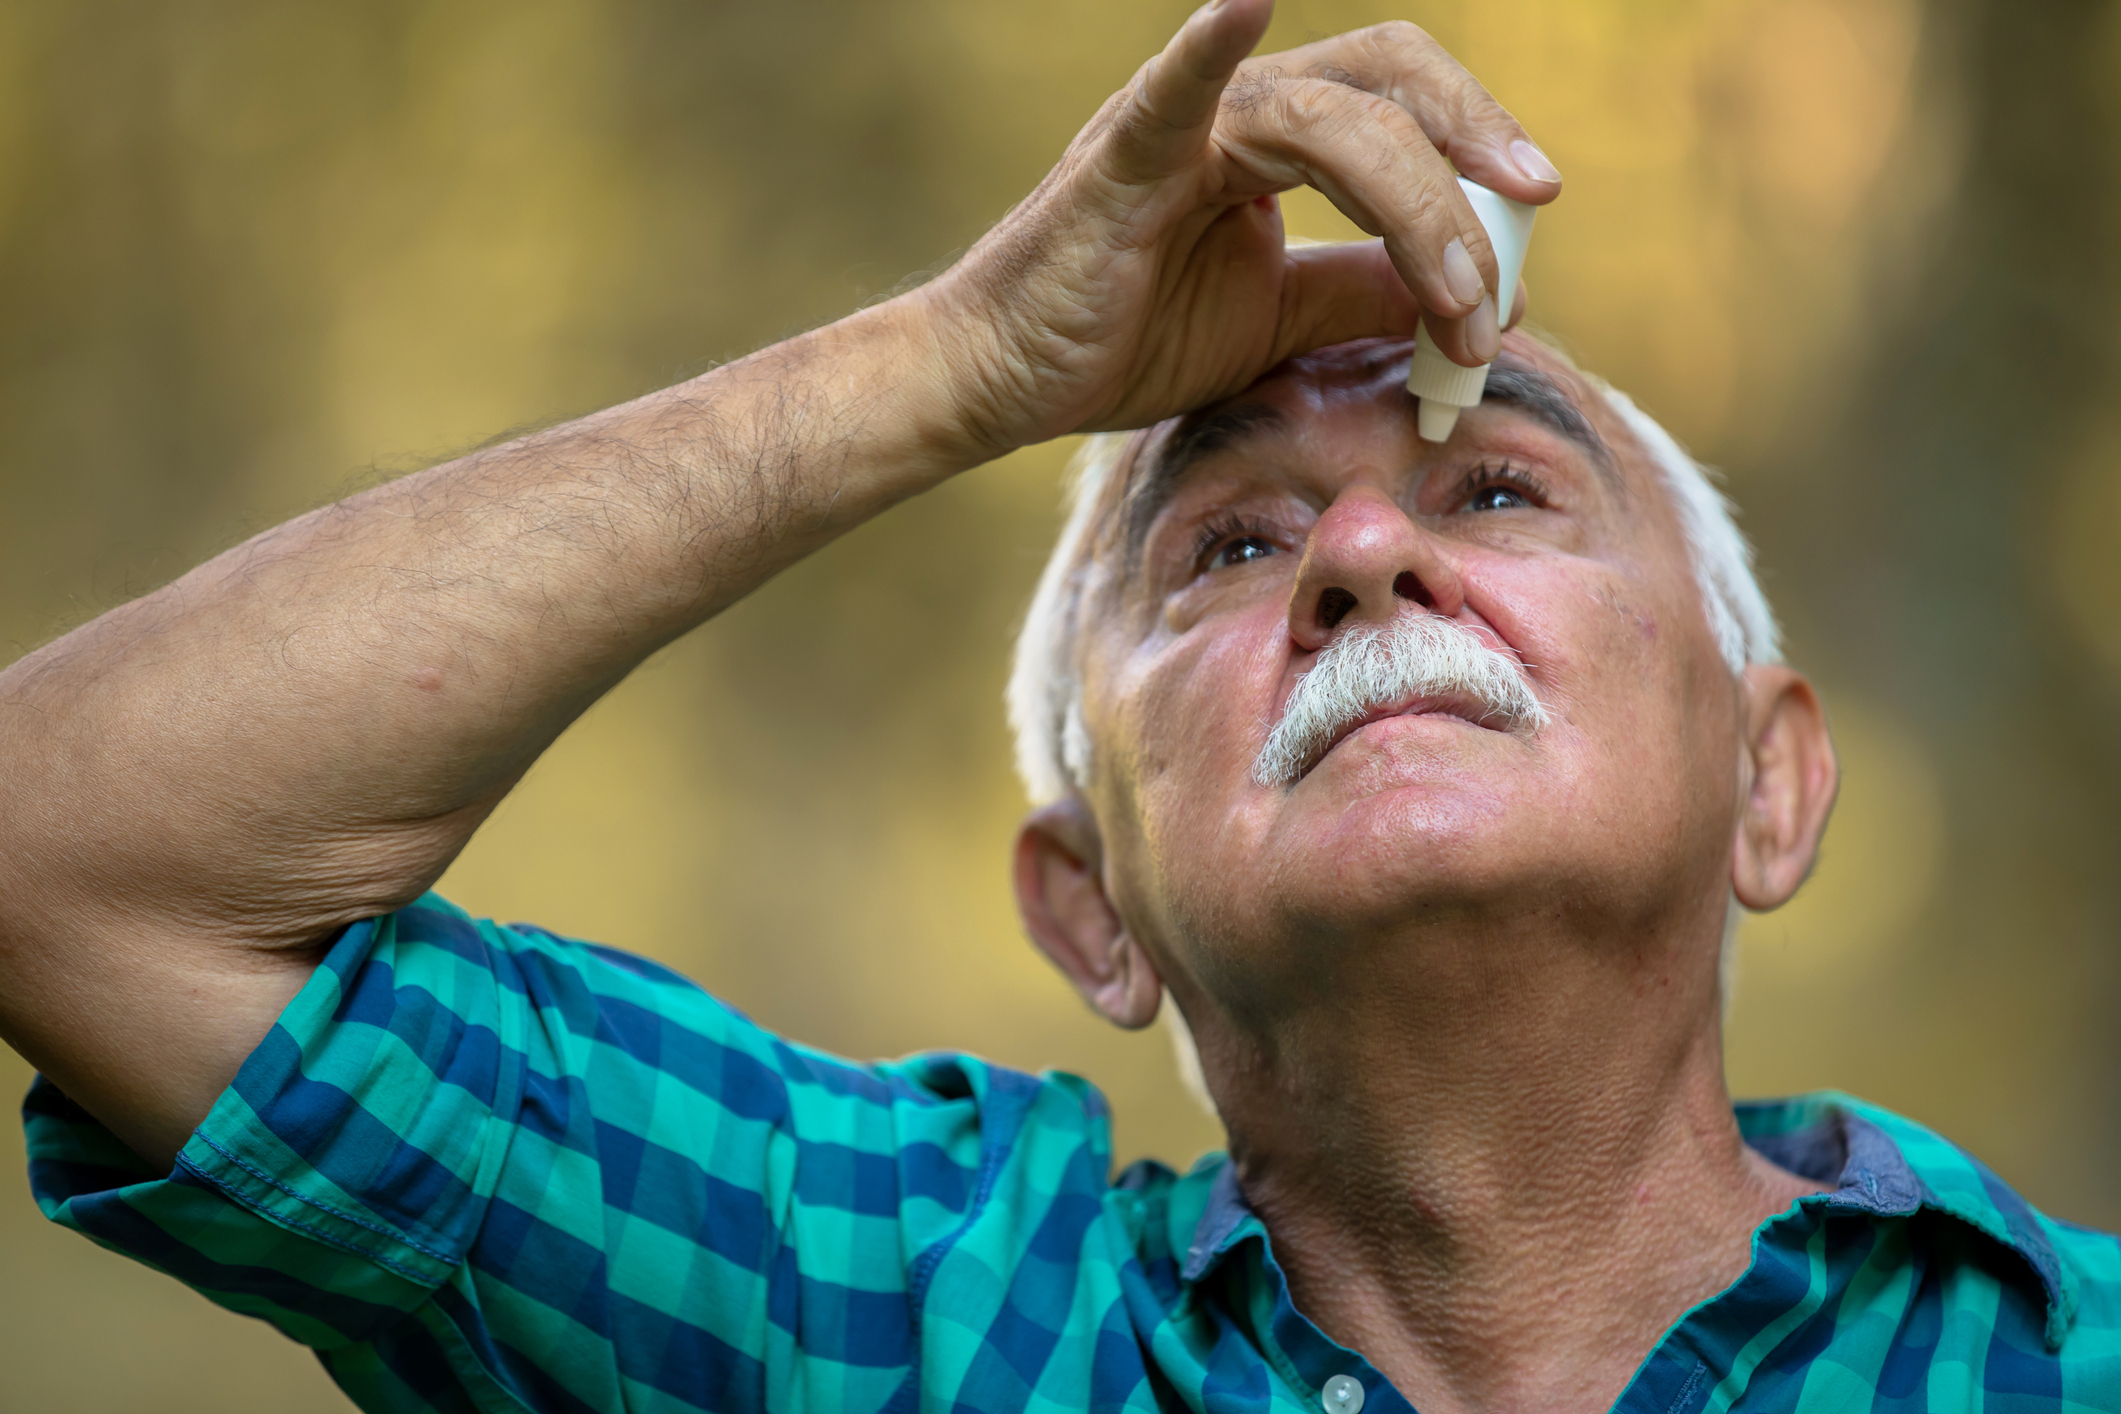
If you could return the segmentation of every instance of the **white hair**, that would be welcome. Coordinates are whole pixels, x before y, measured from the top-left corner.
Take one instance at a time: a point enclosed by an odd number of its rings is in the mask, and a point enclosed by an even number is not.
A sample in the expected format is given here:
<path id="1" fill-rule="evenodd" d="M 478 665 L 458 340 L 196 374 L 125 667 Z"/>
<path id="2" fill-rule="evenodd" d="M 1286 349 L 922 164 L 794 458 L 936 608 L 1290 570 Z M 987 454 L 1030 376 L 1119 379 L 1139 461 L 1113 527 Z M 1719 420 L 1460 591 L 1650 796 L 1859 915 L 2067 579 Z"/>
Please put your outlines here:
<path id="1" fill-rule="evenodd" d="M 1029 605 L 1018 637 L 1006 697 L 1018 771 L 1034 806 L 1087 790 L 1092 756 L 1082 709 L 1078 643 L 1082 601 L 1101 506 L 1117 508 L 1113 482 L 1140 434 L 1106 433 L 1088 437 L 1074 458 L 1066 487 L 1064 524 Z M 1718 487 L 1718 474 L 1693 458 L 1677 440 L 1624 393 L 1579 371 L 1650 456 L 1677 514 L 1702 602 L 1721 655 L 1734 676 L 1752 664 L 1781 662 L 1780 634 L 1774 615 L 1755 575 L 1753 550 L 1736 524 L 1735 508 Z M 1175 1006 L 1164 1009 L 1187 1086 L 1210 1107 L 1190 1036 Z M 1740 912 L 1734 899 L 1727 916 L 1718 974 L 1727 1000 L 1732 980 L 1734 944 Z"/>
<path id="2" fill-rule="evenodd" d="M 1580 374 L 1602 397 L 1649 454 L 1659 472 L 1679 518 L 1703 604 L 1723 658 L 1735 675 L 1749 664 L 1782 662 L 1780 629 L 1756 575 L 1753 549 L 1736 524 L 1735 507 L 1717 486 L 1718 475 L 1693 457 L 1669 432 L 1625 394 L 1592 375 Z"/>
<path id="3" fill-rule="evenodd" d="M 1087 786 L 1091 747 L 1082 714 L 1077 640 L 1083 583 L 1090 568 L 1087 543 L 1136 434 L 1108 433 L 1088 437 L 1072 462 L 1063 527 L 1028 607 L 1018 639 L 1006 696 L 1018 771 L 1034 806 L 1049 803 Z M 1733 506 L 1717 487 L 1715 473 L 1694 459 L 1673 436 L 1624 394 L 1594 377 L 1583 376 L 1651 456 L 1677 513 L 1703 604 L 1722 657 L 1735 675 L 1748 664 L 1781 662 L 1780 634 L 1773 613 L 1755 575 L 1753 550 L 1736 525 Z"/>

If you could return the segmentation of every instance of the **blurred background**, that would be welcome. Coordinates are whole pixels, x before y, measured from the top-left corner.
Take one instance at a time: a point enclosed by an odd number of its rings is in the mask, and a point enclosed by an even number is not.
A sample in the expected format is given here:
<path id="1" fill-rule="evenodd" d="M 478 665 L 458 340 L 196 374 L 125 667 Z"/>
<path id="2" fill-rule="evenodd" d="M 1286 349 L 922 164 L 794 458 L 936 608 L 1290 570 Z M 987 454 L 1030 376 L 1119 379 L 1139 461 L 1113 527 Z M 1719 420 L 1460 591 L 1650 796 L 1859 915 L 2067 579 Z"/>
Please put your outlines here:
<path id="1" fill-rule="evenodd" d="M 1568 177 L 1529 259 L 1534 318 L 1727 471 L 1800 663 L 1815 673 L 1838 726 L 1846 785 L 1815 881 L 1792 906 L 1746 925 L 1729 1042 L 1741 1094 L 1841 1086 L 1940 1126 L 2061 1216 L 2121 1225 L 2121 917 L 2121 360 L 2110 332 L 2121 309 L 2121 5 L 2059 0 L 1427 0 L 1283 0 L 1269 48 L 1396 16 L 1429 26 L 1521 117 Z M 1184 14 L 1172 0 L 752 0 L 17 1 L 0 6 L 0 651 L 7 659 L 282 517 L 497 435 L 620 400 L 834 315 L 950 258 L 1007 209 Z M 1120 1154 L 1187 1162 L 1216 1136 L 1176 1083 L 1163 1034 L 1121 1035 L 1096 1022 L 1019 938 L 1003 867 L 1018 810 L 999 703 L 1008 639 L 1054 528 L 1062 445 L 988 467 L 846 539 L 661 657 L 590 714 L 527 779 L 443 884 L 464 905 L 655 954 L 792 1036 L 863 1057 L 945 1046 L 1092 1076 L 1115 1100 Z M 0 1128 L 0 1411 L 250 1411 L 347 1408 L 304 1351 L 40 1220 L 13 1127 Z M 1290 229 L 1319 238 L 1353 233 L 1319 198 L 1291 196 Z M 0 1051 L 0 1088 L 19 1094 L 28 1070 Z"/>

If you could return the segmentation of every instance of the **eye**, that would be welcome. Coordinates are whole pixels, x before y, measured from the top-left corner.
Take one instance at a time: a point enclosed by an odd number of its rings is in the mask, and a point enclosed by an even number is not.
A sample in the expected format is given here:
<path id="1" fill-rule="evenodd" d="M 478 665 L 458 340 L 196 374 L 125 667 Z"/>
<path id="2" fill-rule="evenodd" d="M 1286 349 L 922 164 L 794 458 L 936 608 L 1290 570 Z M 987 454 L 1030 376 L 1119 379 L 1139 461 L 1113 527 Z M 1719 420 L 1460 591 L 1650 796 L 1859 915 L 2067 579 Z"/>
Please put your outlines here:
<path id="1" fill-rule="evenodd" d="M 1489 511 L 1530 507 L 1531 503 L 1523 493 L 1507 485 L 1493 484 L 1476 491 L 1466 504 L 1469 511 Z"/>
<path id="2" fill-rule="evenodd" d="M 1533 475 L 1505 462 L 1500 464 L 1484 463 L 1474 468 L 1460 483 L 1454 500 L 1461 509 L 1468 512 L 1484 512 L 1541 508 L 1551 504 L 1545 486 Z"/>
<path id="3" fill-rule="evenodd" d="M 1197 537 L 1195 559 L 1196 573 L 1239 566 L 1277 554 L 1279 549 L 1271 530 L 1266 526 L 1238 516 L 1221 516 L 1203 525 Z"/>
<path id="4" fill-rule="evenodd" d="M 1211 562 L 1214 567 L 1228 567 L 1263 558 L 1276 553 L 1275 547 L 1258 535 L 1246 535 L 1227 541 L 1216 551 Z"/>

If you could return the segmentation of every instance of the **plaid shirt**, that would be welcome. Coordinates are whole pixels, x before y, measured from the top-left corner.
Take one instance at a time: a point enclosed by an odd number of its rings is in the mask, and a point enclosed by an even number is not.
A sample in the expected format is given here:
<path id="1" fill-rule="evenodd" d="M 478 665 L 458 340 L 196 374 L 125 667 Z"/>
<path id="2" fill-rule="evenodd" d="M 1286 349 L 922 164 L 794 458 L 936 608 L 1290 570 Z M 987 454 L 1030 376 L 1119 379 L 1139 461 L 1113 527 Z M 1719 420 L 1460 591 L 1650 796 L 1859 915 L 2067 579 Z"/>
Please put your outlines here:
<path id="1" fill-rule="evenodd" d="M 1112 1182 L 1105 1105 L 1089 1084 L 1060 1074 L 1036 1078 L 951 1054 L 859 1067 L 783 1042 L 657 965 L 524 927 L 477 922 L 434 898 L 347 931 L 187 1144 L 170 1175 L 159 1177 L 45 1081 L 26 1102 L 33 1185 L 46 1214 L 312 1346 L 353 1401 L 369 1411 L 1325 1409 L 1403 1411 L 1407 1403 L 1360 1355 L 1335 1343 L 1294 1308 L 1267 1234 L 1218 1155 L 1183 1175 L 1142 1163 Z M 1980 1164 L 1916 1124 L 1840 1096 L 1741 1108 L 1747 1140 L 1780 1164 L 1838 1186 L 1762 1225 L 1744 1277 L 1685 1316 L 1653 1351 L 1616 1407 L 1637 1414 L 1744 1410 L 2109 1411 L 2121 1408 L 2121 1253 L 2115 1239 L 2039 1215 Z"/>

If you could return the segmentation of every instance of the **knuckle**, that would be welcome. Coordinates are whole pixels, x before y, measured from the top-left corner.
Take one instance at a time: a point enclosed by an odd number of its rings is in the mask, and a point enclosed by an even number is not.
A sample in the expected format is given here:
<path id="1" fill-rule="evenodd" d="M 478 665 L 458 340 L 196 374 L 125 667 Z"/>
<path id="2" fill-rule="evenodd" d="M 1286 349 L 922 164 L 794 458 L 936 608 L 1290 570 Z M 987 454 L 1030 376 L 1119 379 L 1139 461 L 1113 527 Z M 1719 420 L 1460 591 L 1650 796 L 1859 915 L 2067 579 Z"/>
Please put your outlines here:
<path id="1" fill-rule="evenodd" d="M 1467 105 L 1469 122 L 1484 128 L 1506 129 L 1522 134 L 1524 129 L 1511 112 L 1483 89 Z"/>
<path id="2" fill-rule="evenodd" d="M 1255 68 L 1248 66 L 1240 70 L 1226 86 L 1220 99 L 1220 108 L 1225 113 L 1243 116 L 1254 113 L 1272 103 L 1283 84 L 1283 76 L 1279 70 L 1265 67 Z"/>
<path id="3" fill-rule="evenodd" d="M 1123 149 L 1140 144 L 1153 129 L 1153 119 L 1137 98 L 1131 98 L 1115 110 L 1106 129 L 1106 135 L 1110 143 Z"/>
<path id="4" fill-rule="evenodd" d="M 1429 33 L 1411 21 L 1391 20 L 1368 27 L 1360 32 L 1360 37 L 1367 46 L 1384 55 L 1399 57 L 1430 54 L 1439 49 L 1437 42 Z"/>
<path id="5" fill-rule="evenodd" d="M 1398 111 L 1395 105 L 1336 75 L 1326 74 L 1285 81 L 1278 85 L 1274 95 L 1278 122 L 1290 131 L 1307 132 L 1323 138 L 1332 138 L 1374 122 L 1390 126 Z"/>
<path id="6" fill-rule="evenodd" d="M 1440 244 L 1459 232 L 1443 190 L 1436 183 L 1424 182 L 1416 185 L 1406 197 L 1405 216 L 1411 226 L 1436 235 Z"/>
<path id="7" fill-rule="evenodd" d="M 1338 85 L 1324 82 L 1282 84 L 1276 97 L 1280 117 L 1284 125 L 1294 130 L 1313 130 L 1326 126 L 1341 114 L 1342 106 Z"/>
<path id="8" fill-rule="evenodd" d="M 1155 74 L 1146 71 L 1141 79 L 1132 85 L 1119 109 L 1118 122 L 1130 135 L 1145 136 L 1174 130 L 1180 127 L 1160 106 Z"/>
<path id="9" fill-rule="evenodd" d="M 1093 117 L 1070 145 L 1072 149 L 1114 132 L 1127 110 L 1135 85 L 1131 84 L 1107 98 Z"/>
<path id="10" fill-rule="evenodd" d="M 1360 75 L 1338 64 L 1326 63 L 1317 66 L 1307 71 L 1305 77 L 1365 92 L 1370 91 L 1370 84 Z"/>
<path id="11" fill-rule="evenodd" d="M 1148 75 L 1146 71 L 1108 101 L 1104 129 L 1111 139 L 1123 144 L 1138 140 L 1154 127 L 1154 114 L 1149 95 Z"/>

